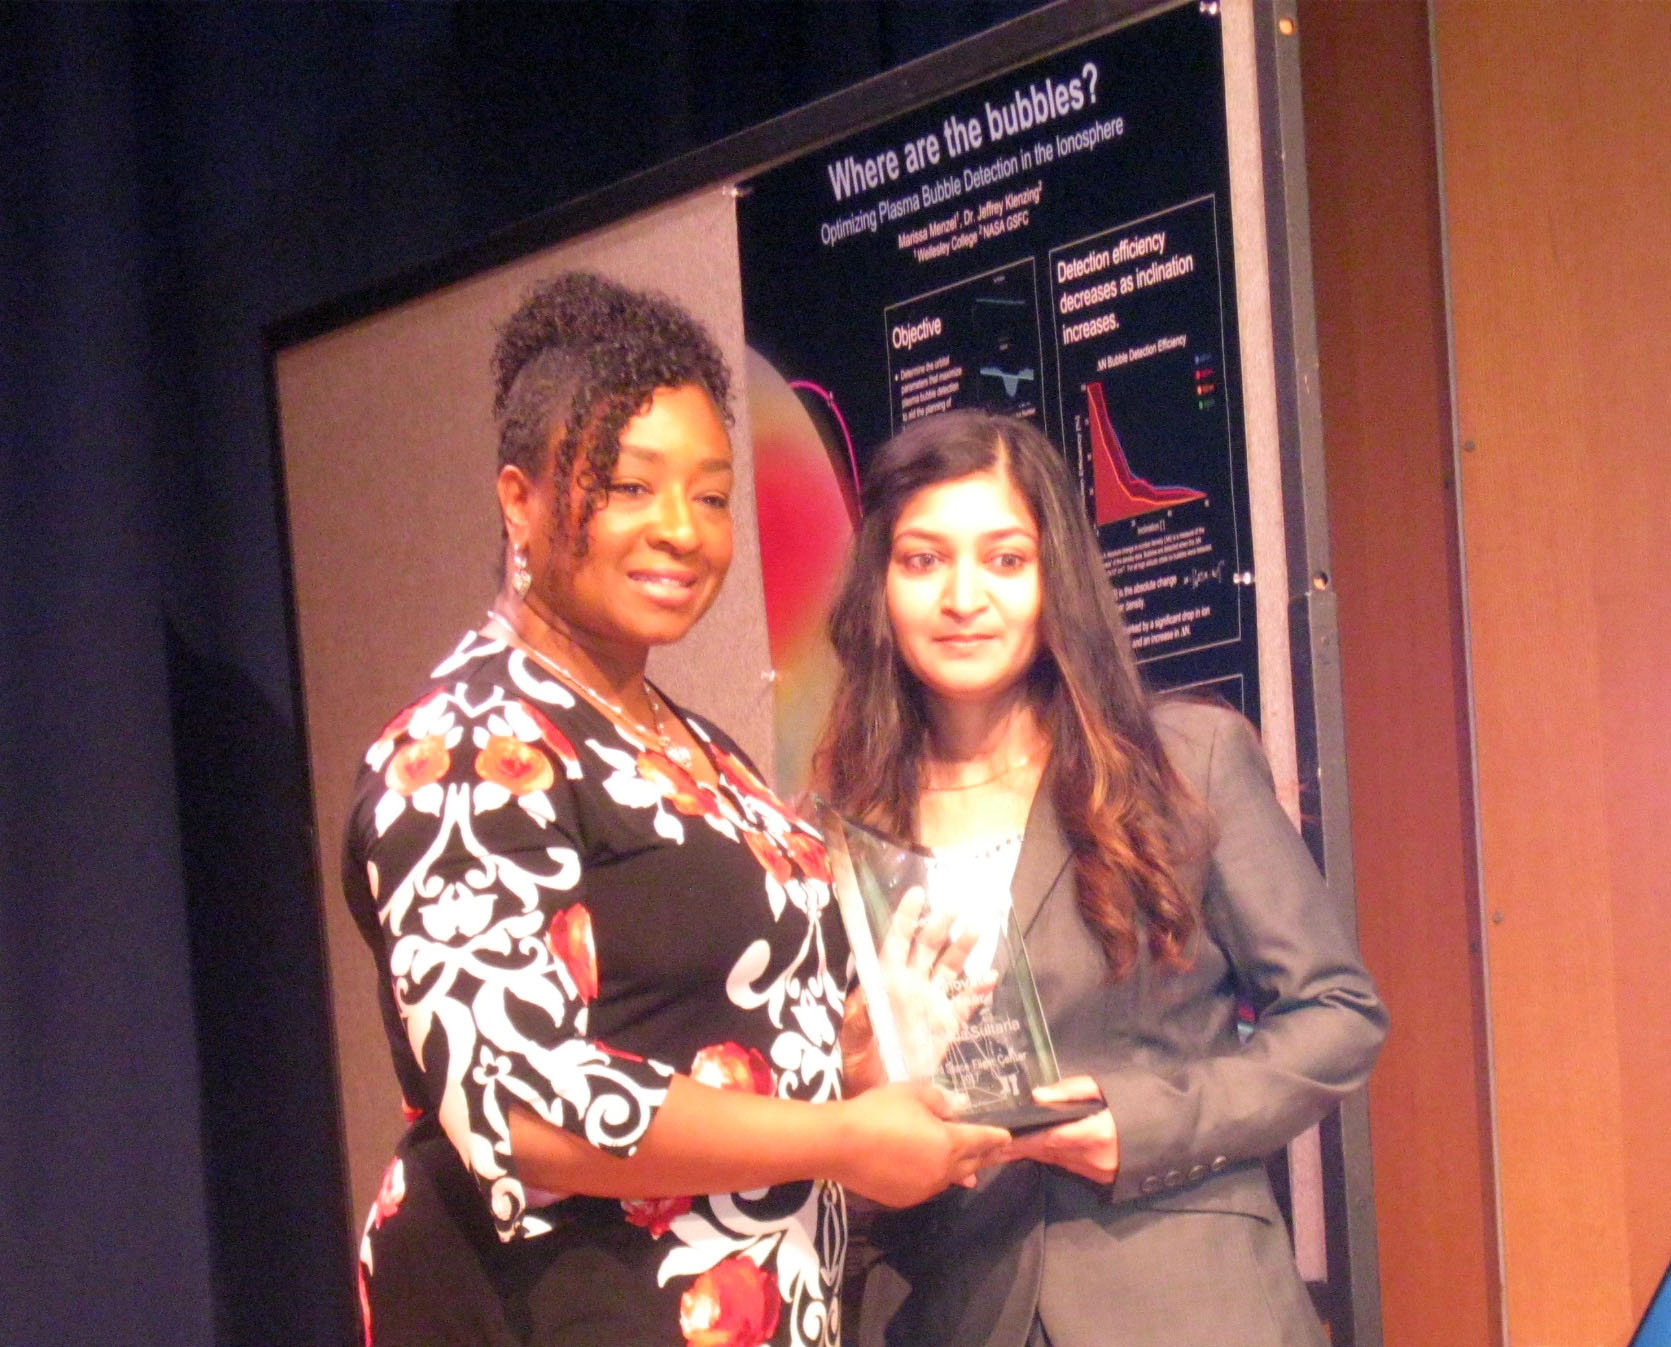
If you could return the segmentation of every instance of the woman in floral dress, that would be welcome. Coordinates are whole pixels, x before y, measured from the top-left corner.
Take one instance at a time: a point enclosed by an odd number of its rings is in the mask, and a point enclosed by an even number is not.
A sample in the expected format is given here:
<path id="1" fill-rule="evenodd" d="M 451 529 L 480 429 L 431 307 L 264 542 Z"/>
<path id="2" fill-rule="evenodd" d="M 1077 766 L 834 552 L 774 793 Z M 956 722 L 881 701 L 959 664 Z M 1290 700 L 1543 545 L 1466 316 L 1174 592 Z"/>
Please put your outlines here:
<path id="1" fill-rule="evenodd" d="M 968 1178 L 1008 1140 L 1002 1131 L 949 1123 L 934 1092 L 901 1084 L 843 1099 L 840 1036 L 846 953 L 819 838 L 776 798 L 721 730 L 669 703 L 644 677 L 649 648 L 681 637 L 713 602 L 731 557 L 727 368 L 708 335 L 675 305 L 587 275 L 564 275 L 534 290 L 501 332 L 494 359 L 507 577 L 491 611 L 434 671 L 429 688 L 391 721 L 367 753 L 346 834 L 345 877 L 350 905 L 376 960 L 383 1015 L 410 1122 L 367 1221 L 358 1270 L 367 1345 L 508 1344 L 735 1347 L 837 1343 L 845 1186 L 887 1205 L 911 1204 Z"/>

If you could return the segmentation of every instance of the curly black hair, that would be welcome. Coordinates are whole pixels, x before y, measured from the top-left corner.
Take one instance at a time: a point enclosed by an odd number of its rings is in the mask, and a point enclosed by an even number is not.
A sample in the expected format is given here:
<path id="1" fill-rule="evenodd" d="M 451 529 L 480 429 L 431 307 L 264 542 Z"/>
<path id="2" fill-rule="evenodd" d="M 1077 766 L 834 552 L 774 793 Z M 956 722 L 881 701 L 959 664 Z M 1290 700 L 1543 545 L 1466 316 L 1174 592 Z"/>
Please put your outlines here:
<path id="1" fill-rule="evenodd" d="M 584 492 L 584 504 L 574 529 L 574 554 L 584 554 L 588 522 L 604 501 L 619 450 L 619 436 L 626 423 L 641 412 L 657 390 L 692 385 L 704 388 L 729 426 L 731 374 L 714 338 L 680 306 L 662 295 L 634 290 L 588 272 L 560 273 L 532 288 L 500 330 L 492 359 L 495 384 L 494 414 L 499 433 L 498 466 L 515 465 L 535 480 L 544 468 L 547 446 L 552 446 L 551 469 L 559 483 L 575 478 Z"/>

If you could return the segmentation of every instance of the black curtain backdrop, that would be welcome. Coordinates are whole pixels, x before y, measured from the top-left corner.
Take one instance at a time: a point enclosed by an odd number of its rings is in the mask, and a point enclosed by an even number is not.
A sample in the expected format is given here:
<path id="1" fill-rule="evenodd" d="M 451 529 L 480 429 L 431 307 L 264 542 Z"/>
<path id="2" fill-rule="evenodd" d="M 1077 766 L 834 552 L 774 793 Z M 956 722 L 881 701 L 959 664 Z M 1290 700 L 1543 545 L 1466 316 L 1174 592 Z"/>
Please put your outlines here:
<path id="1" fill-rule="evenodd" d="M 352 292 L 588 191 L 1032 8 L 1035 0 L 667 3 L 0 5 L 0 859 L 0 1203 L 0 1341 L 12 1347 L 76 1344 L 347 1344 L 357 1337 L 328 1010 L 292 666 L 261 331 L 271 320 Z"/>

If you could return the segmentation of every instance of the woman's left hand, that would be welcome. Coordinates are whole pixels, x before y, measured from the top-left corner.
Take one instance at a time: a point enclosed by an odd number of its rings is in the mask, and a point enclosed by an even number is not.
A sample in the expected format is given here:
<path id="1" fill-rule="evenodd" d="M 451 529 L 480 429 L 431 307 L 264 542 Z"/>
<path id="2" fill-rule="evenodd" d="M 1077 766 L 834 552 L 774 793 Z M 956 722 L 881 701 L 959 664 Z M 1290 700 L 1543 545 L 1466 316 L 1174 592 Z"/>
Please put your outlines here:
<path id="1" fill-rule="evenodd" d="M 1004 1160 L 1029 1159 L 1054 1165 L 1098 1184 L 1112 1184 L 1119 1168 L 1119 1138 L 1112 1114 L 1106 1108 L 1088 1117 L 1014 1137 L 1002 1156 Z M 1065 1078 L 1052 1086 L 1041 1086 L 1033 1092 L 1038 1103 L 1060 1103 L 1102 1099 L 1100 1088 L 1090 1076 L 1080 1075 Z"/>
<path id="2" fill-rule="evenodd" d="M 939 1067 L 950 1045 L 986 1003 L 998 979 L 991 968 L 972 975 L 965 972 L 967 960 L 978 939 L 977 929 L 959 929 L 952 911 L 934 911 L 922 886 L 914 886 L 905 892 L 877 949 L 877 959 L 905 1069 L 914 1078 L 929 1078 Z M 847 1000 L 841 1034 L 845 1094 L 852 1096 L 881 1082 L 885 1077 L 866 998 L 856 987 Z"/>

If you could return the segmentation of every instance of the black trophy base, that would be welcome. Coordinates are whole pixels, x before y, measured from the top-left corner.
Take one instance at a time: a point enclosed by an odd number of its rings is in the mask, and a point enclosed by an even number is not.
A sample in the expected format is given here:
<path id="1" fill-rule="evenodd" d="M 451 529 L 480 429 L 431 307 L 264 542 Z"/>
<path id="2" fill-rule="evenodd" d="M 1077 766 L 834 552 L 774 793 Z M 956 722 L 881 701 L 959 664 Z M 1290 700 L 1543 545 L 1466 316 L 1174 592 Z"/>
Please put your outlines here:
<path id="1" fill-rule="evenodd" d="M 1107 1107 L 1102 1100 L 1069 1101 L 1057 1104 L 1046 1104 L 1017 1099 L 1006 1100 L 978 1106 L 957 1114 L 957 1121 L 1001 1127 L 1016 1135 L 1054 1126 L 1089 1116 Z"/>

